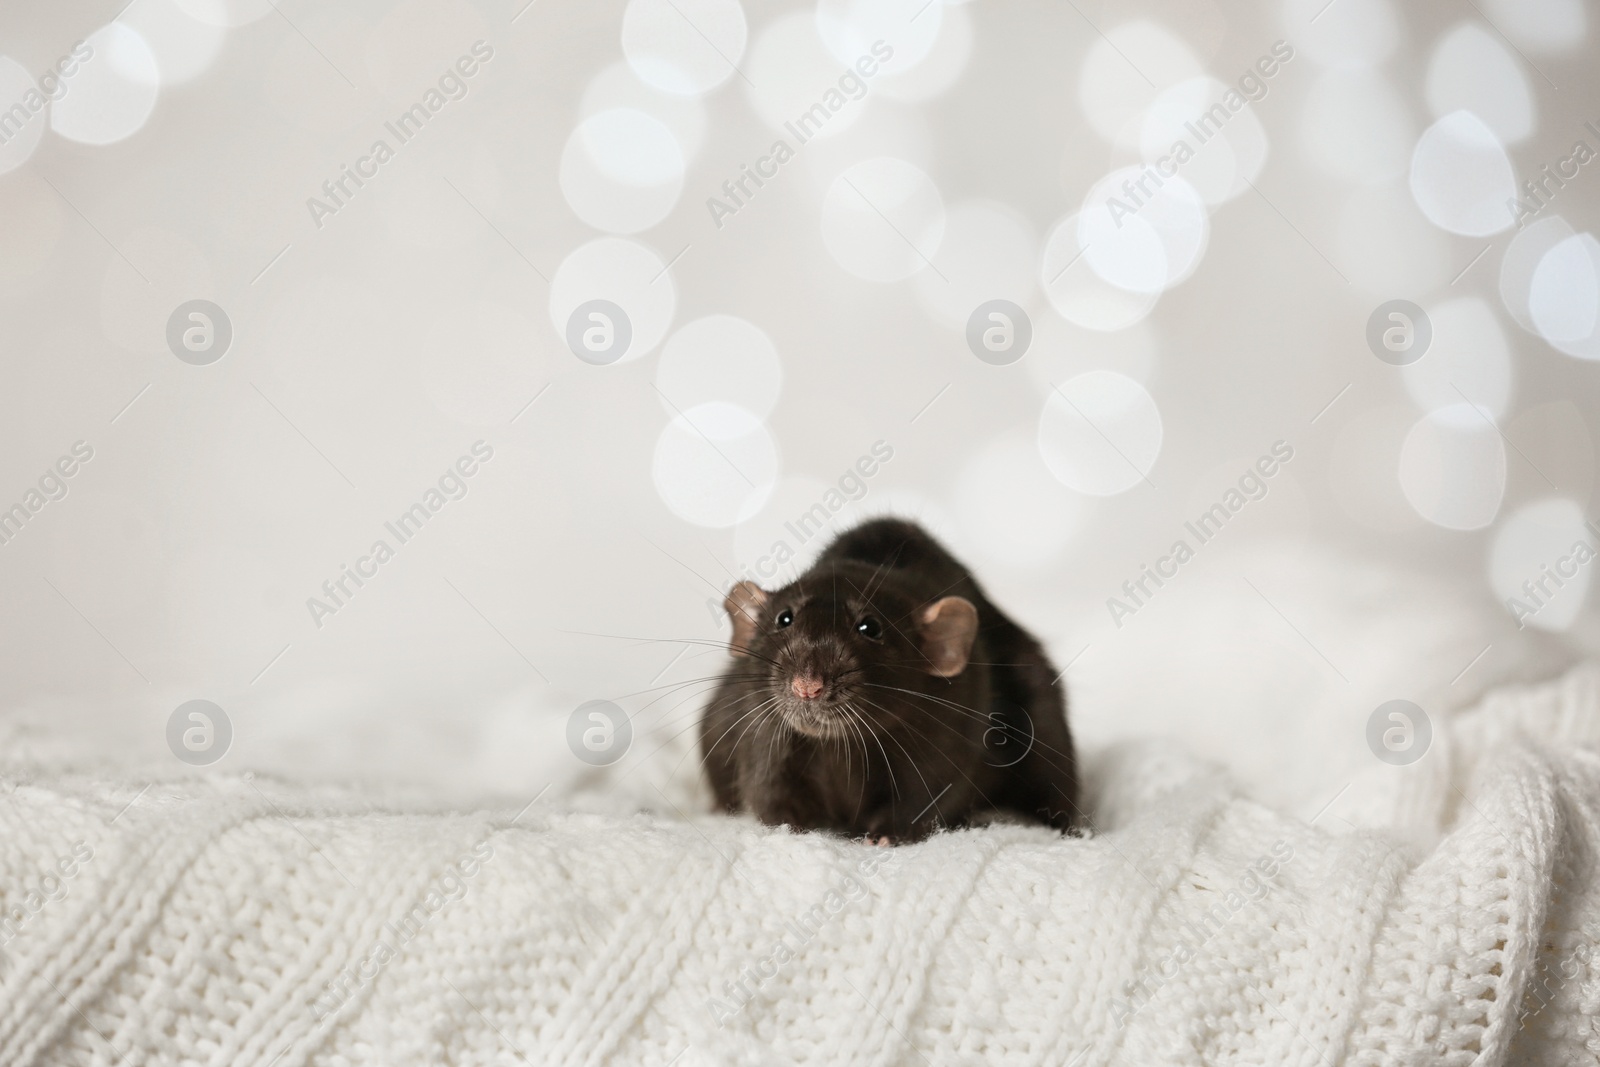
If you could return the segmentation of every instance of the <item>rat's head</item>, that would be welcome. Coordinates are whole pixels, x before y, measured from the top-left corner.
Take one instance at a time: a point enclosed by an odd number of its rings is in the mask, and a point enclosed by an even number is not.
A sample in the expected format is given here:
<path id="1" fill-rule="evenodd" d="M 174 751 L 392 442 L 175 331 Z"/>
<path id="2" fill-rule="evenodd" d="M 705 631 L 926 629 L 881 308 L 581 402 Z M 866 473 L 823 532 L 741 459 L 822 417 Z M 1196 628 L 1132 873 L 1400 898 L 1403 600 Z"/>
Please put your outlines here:
<path id="1" fill-rule="evenodd" d="M 903 706 L 896 689 L 920 689 L 930 678 L 954 678 L 966 669 L 978 628 L 977 608 L 962 596 L 948 596 L 922 603 L 870 568 L 844 566 L 829 573 L 813 574 L 772 593 L 747 580 L 737 583 L 724 601 L 733 629 L 729 651 L 754 660 L 753 669 L 765 682 L 766 696 L 787 725 L 800 733 L 817 738 L 852 737 L 852 723 L 872 728 Z"/>

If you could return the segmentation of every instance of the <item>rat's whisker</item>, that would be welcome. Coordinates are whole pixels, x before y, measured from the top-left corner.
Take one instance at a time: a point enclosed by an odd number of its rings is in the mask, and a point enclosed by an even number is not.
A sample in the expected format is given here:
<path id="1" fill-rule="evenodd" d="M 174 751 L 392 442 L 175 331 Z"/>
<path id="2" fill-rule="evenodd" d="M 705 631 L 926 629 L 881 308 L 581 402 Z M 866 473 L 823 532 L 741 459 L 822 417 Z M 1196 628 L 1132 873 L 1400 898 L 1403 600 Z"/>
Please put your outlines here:
<path id="1" fill-rule="evenodd" d="M 995 803 L 988 797 L 971 777 L 957 765 L 952 762 L 952 769 L 964 779 L 973 789 L 976 794 L 991 808 L 996 807 Z M 908 722 L 906 726 L 926 740 L 931 740 L 912 724 Z M 891 740 L 895 739 L 891 735 Z"/>
<path id="2" fill-rule="evenodd" d="M 889 778 L 892 795 L 898 800 L 901 794 L 894 772 L 893 762 L 889 757 L 876 730 L 872 729 L 866 718 L 857 708 L 856 715 L 860 716 L 867 733 L 878 746 L 883 757 L 885 768 Z"/>
<path id="3" fill-rule="evenodd" d="M 989 729 L 997 728 L 994 719 L 964 705 L 933 695 L 899 687 L 870 683 L 860 683 L 871 687 L 894 690 L 910 697 L 931 701 L 941 706 L 965 715 Z M 1070 764 L 1075 757 L 1070 749 L 1064 751 L 1040 740 L 1034 734 L 1032 744 L 1034 748 L 1060 757 Z M 937 716 L 932 720 L 938 722 Z"/>

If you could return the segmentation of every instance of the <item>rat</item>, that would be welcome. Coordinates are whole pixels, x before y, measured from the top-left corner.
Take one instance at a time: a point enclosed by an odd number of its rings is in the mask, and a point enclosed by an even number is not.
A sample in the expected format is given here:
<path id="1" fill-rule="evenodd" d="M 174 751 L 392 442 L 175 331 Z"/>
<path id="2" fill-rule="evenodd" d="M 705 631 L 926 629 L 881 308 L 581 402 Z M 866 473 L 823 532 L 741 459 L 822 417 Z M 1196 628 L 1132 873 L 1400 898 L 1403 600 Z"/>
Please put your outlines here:
<path id="1" fill-rule="evenodd" d="M 1040 643 L 990 601 L 969 571 L 919 525 L 901 519 L 878 519 L 840 534 L 799 579 L 770 592 L 750 580 L 735 583 L 723 603 L 733 627 L 728 649 L 734 655 L 700 721 L 700 748 L 718 811 L 752 813 L 764 824 L 838 833 L 883 845 L 921 840 L 937 829 L 959 827 L 986 813 L 1007 812 L 1071 833 L 1075 831 L 1077 772 L 1062 687 Z"/>

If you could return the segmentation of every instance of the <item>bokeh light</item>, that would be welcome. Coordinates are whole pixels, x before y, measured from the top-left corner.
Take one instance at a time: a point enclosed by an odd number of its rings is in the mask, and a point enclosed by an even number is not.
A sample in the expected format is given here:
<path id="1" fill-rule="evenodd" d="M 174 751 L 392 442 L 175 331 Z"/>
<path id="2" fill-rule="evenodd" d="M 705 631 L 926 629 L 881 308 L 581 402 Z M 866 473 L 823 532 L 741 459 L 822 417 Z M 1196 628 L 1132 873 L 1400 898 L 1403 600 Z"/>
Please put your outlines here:
<path id="1" fill-rule="evenodd" d="M 1528 309 L 1530 318 L 1538 331 L 1552 346 L 1569 355 L 1590 360 L 1600 359 L 1600 244 L 1591 233 L 1586 232 L 1563 239 L 1543 255 L 1530 280 Z"/>
<path id="2" fill-rule="evenodd" d="M 114 22 L 90 34 L 85 42 L 94 51 L 72 77 L 69 91 L 52 105 L 50 116 L 52 130 L 67 139 L 91 145 L 105 145 L 126 139 L 141 129 L 153 111 L 159 91 L 160 73 L 153 53 L 141 34 L 120 22 Z"/>
<path id="3" fill-rule="evenodd" d="M 1086 500 L 1063 490 L 1043 462 L 1039 448 L 1022 435 L 1014 432 L 980 446 L 958 471 L 952 489 L 951 513 L 957 517 L 964 540 L 985 557 L 1004 562 L 1007 567 L 1038 571 L 1064 556 L 1088 509 Z"/>
<path id="4" fill-rule="evenodd" d="M 972 18 L 962 6 L 945 6 L 942 10 L 940 30 L 932 48 L 927 55 L 908 70 L 902 70 L 898 53 L 885 68 L 885 72 L 873 84 L 873 92 L 901 101 L 918 102 L 934 99 L 957 84 L 967 67 L 973 47 Z"/>
<path id="5" fill-rule="evenodd" d="M 1424 411 L 1470 402 L 1498 421 L 1509 411 L 1513 389 L 1513 369 L 1510 350 L 1503 328 L 1491 307 L 1479 297 L 1461 297 L 1427 307 L 1432 329 L 1432 343 L 1423 358 L 1402 368 L 1401 374 L 1408 392 Z"/>
<path id="6" fill-rule="evenodd" d="M 689 96 L 707 92 L 735 75 L 747 43 L 747 23 L 739 0 L 630 0 L 622 17 L 621 44 L 626 60 L 640 80 L 664 92 Z"/>
<path id="7" fill-rule="evenodd" d="M 759 513 L 778 476 L 778 455 L 775 443 L 758 416 L 734 404 L 716 401 L 695 406 L 673 417 L 657 440 L 652 470 L 656 491 L 675 515 L 695 525 L 716 528 L 732 526 Z"/>
<path id="8" fill-rule="evenodd" d="M 1106 282 L 1134 293 L 1154 293 L 1176 285 L 1193 273 L 1203 253 L 1209 233 L 1209 214 L 1198 192 L 1182 176 L 1161 178 L 1153 167 L 1126 167 L 1114 171 L 1091 187 L 1078 215 L 1078 237 L 1087 265 Z"/>
<path id="9" fill-rule="evenodd" d="M 1485 123 L 1473 113 L 1464 110 L 1451 113 L 1439 119 L 1422 134 L 1413 153 L 1410 174 L 1410 187 L 1419 207 L 1434 224 L 1450 232 L 1468 236 L 1487 236 L 1511 227 L 1514 217 L 1508 205 L 1518 195 L 1511 163 L 1499 141 Z"/>
<path id="10" fill-rule="evenodd" d="M 1416 421 L 1415 406 L 1403 401 L 1360 406 L 1347 413 L 1344 423 L 1338 426 L 1328 455 L 1326 485 L 1343 516 L 1356 527 L 1391 537 L 1410 535 L 1428 527 L 1404 494 L 1397 475 L 1397 460 Z"/>
<path id="11" fill-rule="evenodd" d="M 715 314 L 694 320 L 677 329 L 666 341 L 658 361 L 655 383 L 666 403 L 679 412 L 712 400 L 733 403 L 763 419 L 770 414 L 781 392 L 783 373 L 779 354 L 770 337 L 755 324 L 733 315 Z"/>
<path id="12" fill-rule="evenodd" d="M 1084 328 L 1104 332 L 1121 330 L 1143 319 L 1156 304 L 1159 291 L 1133 292 L 1105 281 L 1084 262 L 1085 252 L 1080 233 L 1079 216 L 1074 214 L 1059 222 L 1047 237 L 1040 264 L 1039 282 L 1054 309 L 1067 321 Z"/>
<path id="13" fill-rule="evenodd" d="M 628 315 L 632 329 L 632 342 L 618 362 L 634 361 L 655 348 L 665 336 L 676 309 L 676 289 L 663 261 L 655 252 L 631 240 L 606 236 L 577 247 L 564 258 L 550 281 L 549 310 L 551 322 L 564 347 L 569 316 L 583 303 L 601 298 L 617 304 Z"/>
<path id="14" fill-rule="evenodd" d="M 611 109 L 626 108 L 645 113 L 665 125 L 671 132 L 686 162 L 697 156 L 706 137 L 706 106 L 700 99 L 663 93 L 642 82 L 627 63 L 618 61 L 607 65 L 597 72 L 585 88 L 579 107 L 580 117 L 585 119 Z"/>
<path id="15" fill-rule="evenodd" d="M 1583 510 L 1573 499 L 1553 497 L 1527 503 L 1506 517 L 1495 530 L 1487 565 L 1489 582 L 1496 595 L 1522 625 L 1557 632 L 1569 629 L 1584 605 L 1595 567 L 1594 551 L 1600 539 L 1586 528 Z M 1574 552 L 1580 543 L 1586 548 Z"/>
<path id="16" fill-rule="evenodd" d="M 1153 398 L 1137 381 L 1112 371 L 1096 370 L 1074 377 L 1050 392 L 1040 415 L 1036 446 L 1050 472 L 1065 486 L 1091 496 L 1117 495 L 1143 482 L 1159 456 L 1163 438 L 1163 422 Z"/>
<path id="17" fill-rule="evenodd" d="M 815 11 L 815 22 L 818 35 L 828 52 L 842 67 L 852 67 L 861 57 L 872 55 L 875 44 L 882 40 L 892 51 L 893 57 L 886 65 L 892 73 L 906 72 L 919 64 L 933 52 L 944 18 L 942 3 L 925 0 L 818 0 Z"/>
<path id="18" fill-rule="evenodd" d="M 1154 164 L 1182 140 L 1192 148 L 1196 138 L 1191 128 L 1210 131 L 1207 140 L 1194 149 L 1194 157 L 1181 164 L 1181 176 L 1212 206 L 1241 195 L 1260 174 L 1268 155 L 1267 135 L 1253 110 L 1247 105 L 1228 117 L 1225 125 L 1215 129 L 1202 118 L 1234 88 L 1208 76 L 1183 81 L 1160 93 L 1146 111 L 1140 138 L 1141 152 L 1146 162 Z"/>
<path id="19" fill-rule="evenodd" d="M 211 68 L 221 50 L 226 34 L 224 27 L 196 19 L 176 0 L 141 0 L 127 8 L 118 20 L 140 34 L 154 55 L 161 83 L 169 86 L 190 81 Z"/>
<path id="20" fill-rule="evenodd" d="M 561 159 L 560 184 L 564 198 L 577 216 L 594 228 L 614 233 L 635 233 L 654 226 L 669 214 L 677 202 L 682 189 L 685 165 L 684 156 L 670 129 L 655 117 L 629 107 L 604 110 L 581 121 L 566 143 Z"/>
<path id="21" fill-rule="evenodd" d="M 1497 514 L 1504 494 L 1506 479 L 1506 453 L 1499 433 L 1480 410 L 1465 402 L 1432 410 L 1413 425 L 1401 448 L 1398 475 L 1403 494 L 1421 518 L 1450 530 L 1475 530 L 1489 525 Z"/>
<path id="22" fill-rule="evenodd" d="M 813 15 L 803 10 L 791 12 L 772 20 L 761 32 L 750 49 L 748 93 L 758 115 L 794 149 L 796 138 L 785 127 L 821 102 L 829 92 L 840 93 L 841 64 L 824 47 Z M 859 119 L 866 93 L 860 100 L 845 96 L 845 103 L 822 123 L 807 128 L 806 139 L 834 137 Z"/>
<path id="23" fill-rule="evenodd" d="M 860 162 L 840 174 L 827 191 L 822 206 L 822 233 L 825 245 L 837 263 L 851 274 L 868 281 L 885 282 L 898 281 L 928 267 L 939 248 L 945 231 L 945 211 L 942 197 L 930 177 L 914 164 L 891 157 L 879 157 Z"/>
<path id="24" fill-rule="evenodd" d="M 1548 252 L 1576 233 L 1560 215 L 1547 215 L 1528 224 L 1513 235 L 1501 260 L 1498 287 L 1502 302 L 1515 321 L 1530 333 L 1538 335 L 1540 331 L 1531 314 L 1529 306 L 1534 275 Z"/>
<path id="25" fill-rule="evenodd" d="M 1203 67 L 1187 45 L 1162 25 L 1143 19 L 1114 26 L 1092 45 L 1079 73 L 1077 100 L 1093 129 L 1107 140 L 1116 141 L 1130 123 L 1134 123 L 1162 88 L 1203 75 Z"/>
<path id="26" fill-rule="evenodd" d="M 1517 60 L 1498 39 L 1475 23 L 1463 22 L 1444 35 L 1436 45 L 1427 70 L 1426 99 L 1435 118 L 1463 109 L 1478 116 L 1503 143 L 1512 144 L 1527 138 L 1536 128 L 1534 102 L 1529 83 Z"/>
<path id="27" fill-rule="evenodd" d="M 1402 32 L 1400 19 L 1392 0 L 1338 0 L 1334 4 L 1324 0 L 1284 0 L 1284 36 L 1315 62 L 1328 67 L 1369 67 L 1384 62 L 1399 44 Z"/>

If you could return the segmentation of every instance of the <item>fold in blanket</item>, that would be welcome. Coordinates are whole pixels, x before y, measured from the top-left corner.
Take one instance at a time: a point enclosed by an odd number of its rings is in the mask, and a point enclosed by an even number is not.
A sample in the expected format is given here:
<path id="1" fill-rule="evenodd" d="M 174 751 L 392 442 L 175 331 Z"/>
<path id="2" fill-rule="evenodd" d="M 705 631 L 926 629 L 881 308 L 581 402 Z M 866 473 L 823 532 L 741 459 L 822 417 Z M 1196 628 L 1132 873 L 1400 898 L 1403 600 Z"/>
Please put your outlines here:
<path id="1" fill-rule="evenodd" d="M 1080 840 L 1015 825 L 947 833 L 892 851 L 728 819 L 583 812 L 552 803 L 465 815 L 376 810 L 363 795 L 237 777 L 123 784 L 12 772 L 0 810 L 0 1064 L 36 1064 L 729 1064 L 1559 1064 L 1595 1062 L 1600 1024 L 1600 668 L 1586 667 L 1544 687 L 1501 691 L 1451 723 L 1407 785 L 1406 806 L 1448 819 L 1426 850 L 1382 830 L 1340 832 L 1269 810 L 1239 795 L 1221 772 L 1159 747 L 1128 744 L 1091 761 L 1090 793 L 1099 832 Z"/>

